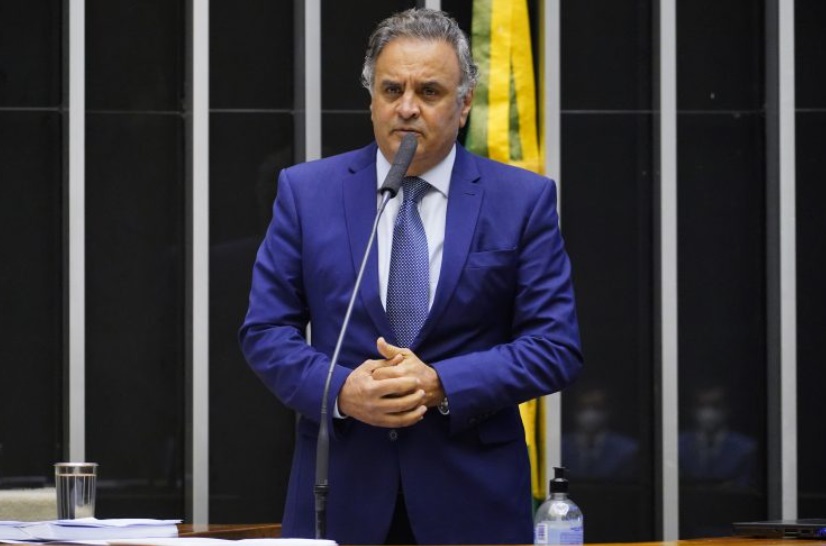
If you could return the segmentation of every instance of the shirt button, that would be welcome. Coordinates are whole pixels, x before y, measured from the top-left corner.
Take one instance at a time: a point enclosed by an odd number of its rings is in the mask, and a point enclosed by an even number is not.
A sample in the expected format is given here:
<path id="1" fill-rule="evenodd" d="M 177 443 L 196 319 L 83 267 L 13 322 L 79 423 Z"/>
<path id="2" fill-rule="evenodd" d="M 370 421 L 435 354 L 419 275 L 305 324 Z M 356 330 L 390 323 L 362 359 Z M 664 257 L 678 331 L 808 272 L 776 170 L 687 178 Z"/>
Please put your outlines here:
<path id="1" fill-rule="evenodd" d="M 398 438 L 398 434 L 397 430 L 393 429 L 394 430 L 389 431 L 388 436 L 390 441 L 396 441 Z"/>

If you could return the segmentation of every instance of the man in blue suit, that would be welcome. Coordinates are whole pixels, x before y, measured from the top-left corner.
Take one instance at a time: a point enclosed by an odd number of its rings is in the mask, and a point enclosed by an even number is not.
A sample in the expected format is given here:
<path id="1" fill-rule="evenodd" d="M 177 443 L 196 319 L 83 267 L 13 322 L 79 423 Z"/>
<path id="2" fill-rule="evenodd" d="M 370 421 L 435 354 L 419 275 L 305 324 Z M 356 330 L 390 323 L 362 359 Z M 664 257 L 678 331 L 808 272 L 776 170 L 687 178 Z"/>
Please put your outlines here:
<path id="1" fill-rule="evenodd" d="M 283 523 L 283 536 L 312 537 L 314 533 L 313 485 L 316 443 L 323 384 L 379 201 L 379 188 L 405 134 L 414 133 L 419 145 L 408 172 L 418 190 L 406 182 L 399 196 L 388 203 L 352 315 L 352 321 L 332 377 L 330 397 L 331 457 L 327 529 L 330 539 L 349 544 L 402 543 L 531 543 L 532 539 L 530 469 L 518 403 L 565 388 L 578 374 L 582 362 L 568 258 L 559 232 L 554 182 L 535 174 L 475 156 L 456 144 L 457 134 L 468 118 L 476 75 L 466 37 L 451 18 L 436 10 L 409 10 L 384 20 L 370 38 L 362 78 L 371 95 L 371 115 L 376 141 L 363 149 L 282 170 L 273 218 L 254 267 L 249 310 L 240 334 L 243 351 L 253 370 L 280 399 L 299 414 L 298 435 Z M 399 268 L 393 250 L 400 228 L 395 222 L 419 226 L 426 264 L 422 274 Z M 393 292 L 424 283 L 424 323 L 416 323 L 417 308 Z M 412 211 L 399 213 L 406 192 L 418 192 Z M 312 323 L 310 343 L 304 335 L 308 323 Z"/>

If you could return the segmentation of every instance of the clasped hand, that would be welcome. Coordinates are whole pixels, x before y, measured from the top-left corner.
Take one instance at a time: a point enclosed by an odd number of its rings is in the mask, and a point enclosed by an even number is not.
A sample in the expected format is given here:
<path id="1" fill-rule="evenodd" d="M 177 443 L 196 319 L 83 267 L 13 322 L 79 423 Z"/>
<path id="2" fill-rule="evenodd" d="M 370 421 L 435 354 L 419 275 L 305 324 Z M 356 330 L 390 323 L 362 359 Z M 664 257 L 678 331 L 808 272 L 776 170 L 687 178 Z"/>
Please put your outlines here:
<path id="1" fill-rule="evenodd" d="M 385 358 L 366 360 L 349 375 L 338 396 L 339 411 L 344 415 L 374 426 L 396 428 L 411 426 L 421 420 L 428 408 L 438 405 L 444 396 L 440 380 L 434 369 L 424 363 L 410 349 L 395 347 L 380 337 L 377 341 L 378 353 Z"/>

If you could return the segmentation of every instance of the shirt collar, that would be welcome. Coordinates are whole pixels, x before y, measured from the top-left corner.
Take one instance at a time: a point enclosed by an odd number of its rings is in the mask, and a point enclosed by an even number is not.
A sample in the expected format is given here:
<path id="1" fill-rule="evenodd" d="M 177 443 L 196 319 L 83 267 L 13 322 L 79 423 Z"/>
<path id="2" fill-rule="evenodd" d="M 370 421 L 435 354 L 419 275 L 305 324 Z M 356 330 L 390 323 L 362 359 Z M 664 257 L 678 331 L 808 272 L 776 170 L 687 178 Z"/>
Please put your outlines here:
<path id="1" fill-rule="evenodd" d="M 448 197 L 451 175 L 455 161 L 456 153 L 456 146 L 455 142 L 448 155 L 440 162 L 432 168 L 419 176 L 419 177 L 427 182 L 446 197 Z M 380 149 L 377 149 L 376 154 L 377 189 L 380 189 L 391 167 L 391 163 L 383 156 Z"/>

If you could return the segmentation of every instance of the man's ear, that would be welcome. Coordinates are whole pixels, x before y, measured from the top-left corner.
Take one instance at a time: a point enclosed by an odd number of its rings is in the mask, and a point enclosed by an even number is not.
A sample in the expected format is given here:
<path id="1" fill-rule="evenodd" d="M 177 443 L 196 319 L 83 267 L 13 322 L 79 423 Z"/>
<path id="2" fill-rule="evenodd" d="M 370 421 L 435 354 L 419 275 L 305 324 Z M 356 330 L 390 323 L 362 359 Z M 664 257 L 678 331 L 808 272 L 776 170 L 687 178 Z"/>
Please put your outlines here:
<path id="1" fill-rule="evenodd" d="M 467 121 L 468 116 L 471 108 L 475 88 L 471 88 L 466 94 L 462 102 L 461 108 L 460 123 L 460 127 L 464 127 Z"/>

